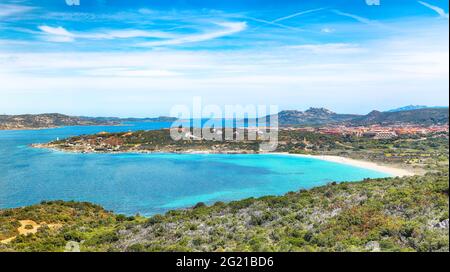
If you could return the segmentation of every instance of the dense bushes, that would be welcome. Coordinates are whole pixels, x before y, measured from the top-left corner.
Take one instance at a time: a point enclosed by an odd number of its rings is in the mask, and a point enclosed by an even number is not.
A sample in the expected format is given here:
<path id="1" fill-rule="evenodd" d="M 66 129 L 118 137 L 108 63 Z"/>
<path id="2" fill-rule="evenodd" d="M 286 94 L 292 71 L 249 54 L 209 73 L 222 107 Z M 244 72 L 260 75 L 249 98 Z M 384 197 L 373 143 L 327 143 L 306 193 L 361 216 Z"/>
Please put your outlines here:
<path id="1" fill-rule="evenodd" d="M 423 176 L 370 180 L 354 183 L 335 184 L 296 193 L 289 193 L 281 197 L 266 197 L 217 204 L 212 206 L 174 212 L 170 212 L 164 216 L 159 215 L 148 220 L 153 224 L 137 225 L 132 229 L 123 232 L 121 238 L 114 246 L 117 250 L 150 251 L 158 250 L 169 251 L 175 248 L 182 248 L 197 251 L 318 251 L 448 251 L 448 229 L 437 228 L 435 224 L 448 218 L 448 173 L 436 173 Z M 138 247 L 134 242 L 137 237 L 146 237 L 141 239 Z"/>
<path id="2" fill-rule="evenodd" d="M 191 209 L 171 211 L 164 215 L 156 215 L 150 218 L 134 217 L 113 214 L 96 205 L 85 203 L 54 201 L 23 208 L 0 211 L 0 238 L 4 239 L 17 235 L 18 220 L 33 220 L 38 223 L 63 224 L 56 230 L 43 225 L 35 235 L 19 236 L 8 245 L 0 245 L 0 251 L 62 251 L 70 240 L 79 243 L 83 251 L 377 251 L 449 251 L 449 229 L 440 227 L 438 223 L 448 219 L 448 171 L 419 176 L 370 180 L 354 183 L 331 184 L 314 189 L 288 193 L 280 197 L 270 196 L 257 199 L 251 198 L 228 203 L 219 202 L 211 206 L 201 203 Z"/>

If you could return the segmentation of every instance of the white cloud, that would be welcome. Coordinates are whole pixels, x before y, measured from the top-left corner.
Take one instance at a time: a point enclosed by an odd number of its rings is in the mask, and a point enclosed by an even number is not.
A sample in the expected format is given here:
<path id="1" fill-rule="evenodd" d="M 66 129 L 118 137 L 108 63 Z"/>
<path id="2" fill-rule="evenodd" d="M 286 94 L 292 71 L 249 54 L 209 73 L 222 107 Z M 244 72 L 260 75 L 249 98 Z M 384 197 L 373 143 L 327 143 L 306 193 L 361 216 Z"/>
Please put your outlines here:
<path id="1" fill-rule="evenodd" d="M 373 83 L 391 81 L 403 82 L 405 85 L 422 80 L 448 80 L 448 43 L 445 39 L 429 42 L 431 37 L 401 37 L 364 44 L 340 43 L 316 44 L 306 44 L 275 48 L 269 50 L 261 49 L 231 51 L 227 52 L 162 50 L 145 52 L 107 53 L 9 53 L 0 54 L 0 73 L 18 76 L 50 76 L 56 78 L 83 78 L 86 82 L 97 81 L 95 77 L 109 78 L 124 77 L 149 78 L 147 82 L 151 87 L 156 82 L 172 88 L 182 88 L 195 85 L 210 86 L 233 85 L 237 91 L 251 85 L 278 88 L 286 84 L 314 84 L 316 89 L 320 86 L 324 88 L 335 83 L 369 82 Z M 139 88 L 139 85 L 111 85 L 111 89 L 122 88 Z M 13 83 L 19 87 L 24 80 Z M 169 77 L 178 77 L 175 81 Z"/>
<path id="2" fill-rule="evenodd" d="M 360 53 L 365 51 L 364 48 L 363 48 L 356 44 L 342 43 L 328 43 L 324 44 L 309 44 L 289 46 L 289 48 L 291 48 L 310 52 L 316 54 L 349 54 Z"/>
<path id="3" fill-rule="evenodd" d="M 437 6 L 432 5 L 422 1 L 419 1 L 417 2 L 428 8 L 434 11 L 442 17 L 442 18 L 449 19 L 449 14 L 447 13 L 441 8 Z"/>
<path id="4" fill-rule="evenodd" d="M 20 5 L 8 4 L 0 4 L 0 18 L 19 14 L 24 13 L 30 11 L 34 9 L 34 7 Z"/>
<path id="5" fill-rule="evenodd" d="M 158 31 L 147 31 L 131 29 L 117 30 L 109 30 L 94 32 L 71 32 L 62 27 L 52 27 L 43 25 L 38 27 L 42 32 L 45 36 L 48 41 L 59 42 L 72 42 L 76 39 L 88 39 L 92 40 L 113 39 L 143 38 L 169 38 L 175 36 L 171 34 Z"/>
<path id="6" fill-rule="evenodd" d="M 156 38 L 161 40 L 140 43 L 138 46 L 151 47 L 157 47 L 167 45 L 176 45 L 188 43 L 200 42 L 214 39 L 234 34 L 242 31 L 246 29 L 247 25 L 245 22 L 222 22 L 215 24 L 223 28 L 221 29 L 199 34 L 182 35 L 159 31 L 148 31 L 132 29 L 114 30 L 108 30 L 92 32 L 72 32 L 62 27 L 52 27 L 44 25 L 38 27 L 41 31 L 47 41 L 56 42 L 72 42 L 78 39 L 100 40 L 107 39 L 118 39 L 141 38 Z"/>
<path id="7" fill-rule="evenodd" d="M 33 107 L 30 101 L 46 110 L 58 111 L 58 105 L 70 106 L 79 114 L 88 114 L 90 110 L 102 107 L 106 113 L 117 114 L 116 110 L 122 110 L 131 115 L 143 115 L 156 104 L 160 112 L 174 104 L 189 102 L 192 95 L 200 95 L 212 103 L 243 103 L 278 103 L 282 106 L 288 104 L 295 108 L 307 107 L 313 104 L 324 106 L 339 105 L 344 108 L 374 108 L 376 104 L 397 103 L 411 104 L 420 103 L 448 105 L 448 26 L 444 21 L 431 18 L 400 34 L 358 43 L 301 44 L 288 47 L 261 47 L 244 50 L 209 50 L 196 51 L 168 49 L 116 52 L 100 52 L 22 53 L 16 52 L 0 53 L 0 95 L 9 99 L 0 100 L 0 107 L 5 111 L 25 111 Z M 56 28 L 46 30 L 58 36 L 72 38 L 71 33 Z M 395 29 L 404 29 L 404 24 L 398 24 Z"/>
<path id="8" fill-rule="evenodd" d="M 42 31 L 47 35 L 46 38 L 48 41 L 57 42 L 71 42 L 75 40 L 75 34 L 71 33 L 62 27 L 39 26 L 38 28 Z"/>
<path id="9" fill-rule="evenodd" d="M 89 76 L 110 77 L 154 77 L 158 78 L 165 77 L 172 77 L 182 75 L 176 72 L 165 70 L 151 70 L 147 69 L 147 70 L 126 69 L 122 68 L 107 68 L 105 69 L 94 69 L 85 71 L 84 74 Z"/>
<path id="10" fill-rule="evenodd" d="M 334 32 L 334 29 L 327 27 L 325 27 L 321 29 L 321 32 L 326 33 L 330 33 Z"/>
<path id="11" fill-rule="evenodd" d="M 143 38 L 169 38 L 174 36 L 173 34 L 161 32 L 159 31 L 151 31 L 135 30 L 131 29 L 129 30 L 116 30 L 110 31 L 103 33 L 88 34 L 83 36 L 83 34 L 81 37 L 97 39 L 114 39 L 118 38 L 123 39 L 140 37 Z"/>
<path id="12" fill-rule="evenodd" d="M 155 47 L 169 45 L 178 45 L 182 44 L 206 41 L 222 37 L 231 35 L 245 30 L 247 26 L 246 22 L 221 22 L 216 24 L 224 28 L 222 29 L 200 34 L 196 34 L 186 35 L 170 39 L 159 41 L 140 43 L 139 46 L 150 47 Z"/>
<path id="13" fill-rule="evenodd" d="M 137 11 L 140 13 L 146 15 L 152 15 L 156 13 L 156 12 L 150 9 L 146 8 L 142 8 Z"/>

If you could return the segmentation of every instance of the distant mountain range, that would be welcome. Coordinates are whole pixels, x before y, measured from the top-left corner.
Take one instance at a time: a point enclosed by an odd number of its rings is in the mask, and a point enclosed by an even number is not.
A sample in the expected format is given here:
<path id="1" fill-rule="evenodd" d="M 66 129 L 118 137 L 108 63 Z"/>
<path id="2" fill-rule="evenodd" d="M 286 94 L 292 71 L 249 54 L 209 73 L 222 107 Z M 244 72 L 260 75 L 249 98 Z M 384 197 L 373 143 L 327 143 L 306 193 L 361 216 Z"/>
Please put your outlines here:
<path id="1" fill-rule="evenodd" d="M 446 107 L 438 106 L 428 107 L 430 106 L 420 105 L 409 105 L 407 106 L 406 106 L 394 109 L 389 110 L 386 112 L 394 112 L 407 111 L 421 109 L 437 109 L 448 108 Z"/>
<path id="2" fill-rule="evenodd" d="M 279 112 L 278 115 L 279 125 L 317 125 L 335 123 L 340 123 L 352 120 L 360 116 L 359 115 L 349 114 L 338 114 L 324 108 L 311 108 L 305 111 L 291 110 L 287 110 Z M 271 117 L 267 116 L 266 118 Z"/>
<path id="3" fill-rule="evenodd" d="M 374 124 L 389 125 L 400 123 L 416 124 L 425 125 L 429 125 L 444 124 L 449 122 L 449 108 L 424 108 L 422 109 L 408 110 L 389 112 L 385 112 L 373 111 L 366 115 L 351 120 L 351 124 L 362 125 L 370 125 Z"/>
<path id="4" fill-rule="evenodd" d="M 324 108 L 311 108 L 305 111 L 291 110 L 282 111 L 278 113 L 279 126 L 312 126 L 336 124 L 350 125 L 354 126 L 361 125 L 372 125 L 376 124 L 385 125 L 390 125 L 403 123 L 408 124 L 430 125 L 441 124 L 448 124 L 449 120 L 449 107 L 437 107 L 408 106 L 397 109 L 383 112 L 375 110 L 366 115 L 346 114 L 339 114 Z M 164 116 L 155 118 L 128 118 L 106 117 L 81 117 L 52 113 L 53 114 L 21 115 L 0 115 L 0 130 L 17 129 L 31 129 L 48 128 L 64 126 L 87 125 L 115 125 L 124 122 L 140 121 L 143 122 L 175 122 L 177 118 Z M 270 116 L 265 117 L 268 121 Z"/>
<path id="5" fill-rule="evenodd" d="M 323 108 L 311 108 L 303 112 L 302 111 L 290 110 L 282 111 L 278 113 L 279 124 L 283 126 L 294 125 L 322 125 L 335 124 L 358 125 L 372 125 L 376 124 L 385 125 L 389 125 L 401 123 L 416 124 L 424 125 L 443 124 L 448 123 L 449 119 L 449 108 L 440 107 L 442 108 L 424 108 L 408 110 L 407 109 L 387 112 L 373 111 L 366 115 L 344 114 L 338 114 Z"/>

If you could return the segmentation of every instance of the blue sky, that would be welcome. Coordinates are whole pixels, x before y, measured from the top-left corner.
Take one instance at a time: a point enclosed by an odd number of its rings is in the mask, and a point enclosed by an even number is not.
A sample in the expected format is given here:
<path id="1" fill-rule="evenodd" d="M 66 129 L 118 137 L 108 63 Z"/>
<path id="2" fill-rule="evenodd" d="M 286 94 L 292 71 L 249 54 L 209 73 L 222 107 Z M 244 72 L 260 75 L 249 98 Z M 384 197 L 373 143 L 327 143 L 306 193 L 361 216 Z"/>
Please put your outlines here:
<path id="1" fill-rule="evenodd" d="M 448 0 L 381 0 L 379 5 L 368 5 L 366 0 L 301 1 L 271 0 L 196 0 L 172 1 L 80 0 L 80 6 L 68 6 L 65 0 L 0 0 L 0 114 L 55 112 L 78 115 L 113 116 L 151 116 L 168 114 L 174 104 L 192 104 L 192 96 L 201 96 L 204 103 L 221 105 L 250 104 L 276 104 L 281 109 L 305 109 L 311 106 L 326 107 L 336 112 L 353 113 L 366 113 L 373 109 L 385 110 L 409 104 L 448 105 L 449 71 L 448 23 Z"/>

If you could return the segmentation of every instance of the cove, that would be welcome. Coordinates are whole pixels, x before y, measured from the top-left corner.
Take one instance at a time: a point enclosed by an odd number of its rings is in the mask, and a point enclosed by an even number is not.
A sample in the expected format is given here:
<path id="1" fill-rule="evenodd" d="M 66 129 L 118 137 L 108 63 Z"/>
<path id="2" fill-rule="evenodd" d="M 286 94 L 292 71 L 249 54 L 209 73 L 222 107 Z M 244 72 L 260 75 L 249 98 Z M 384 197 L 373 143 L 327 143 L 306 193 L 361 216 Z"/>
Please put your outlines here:
<path id="1" fill-rule="evenodd" d="M 199 202 L 212 203 L 219 201 L 229 201 L 268 195 L 281 195 L 288 192 L 324 185 L 330 182 L 357 181 L 367 178 L 389 177 L 388 174 L 362 168 L 310 158 L 303 158 L 284 155 L 273 155 L 177 154 L 78 154 L 31 148 L 29 144 L 34 143 L 47 142 L 55 139 L 104 131 L 110 132 L 149 129 L 156 129 L 171 126 L 167 123 L 155 123 L 135 122 L 117 126 L 91 127 L 65 127 L 52 129 L 21 131 L 0 131 L 0 208 L 10 208 L 35 204 L 45 200 L 65 200 L 86 201 L 99 204 L 109 210 L 130 215 L 138 213 L 148 216 L 173 209 L 189 207 Z"/>

